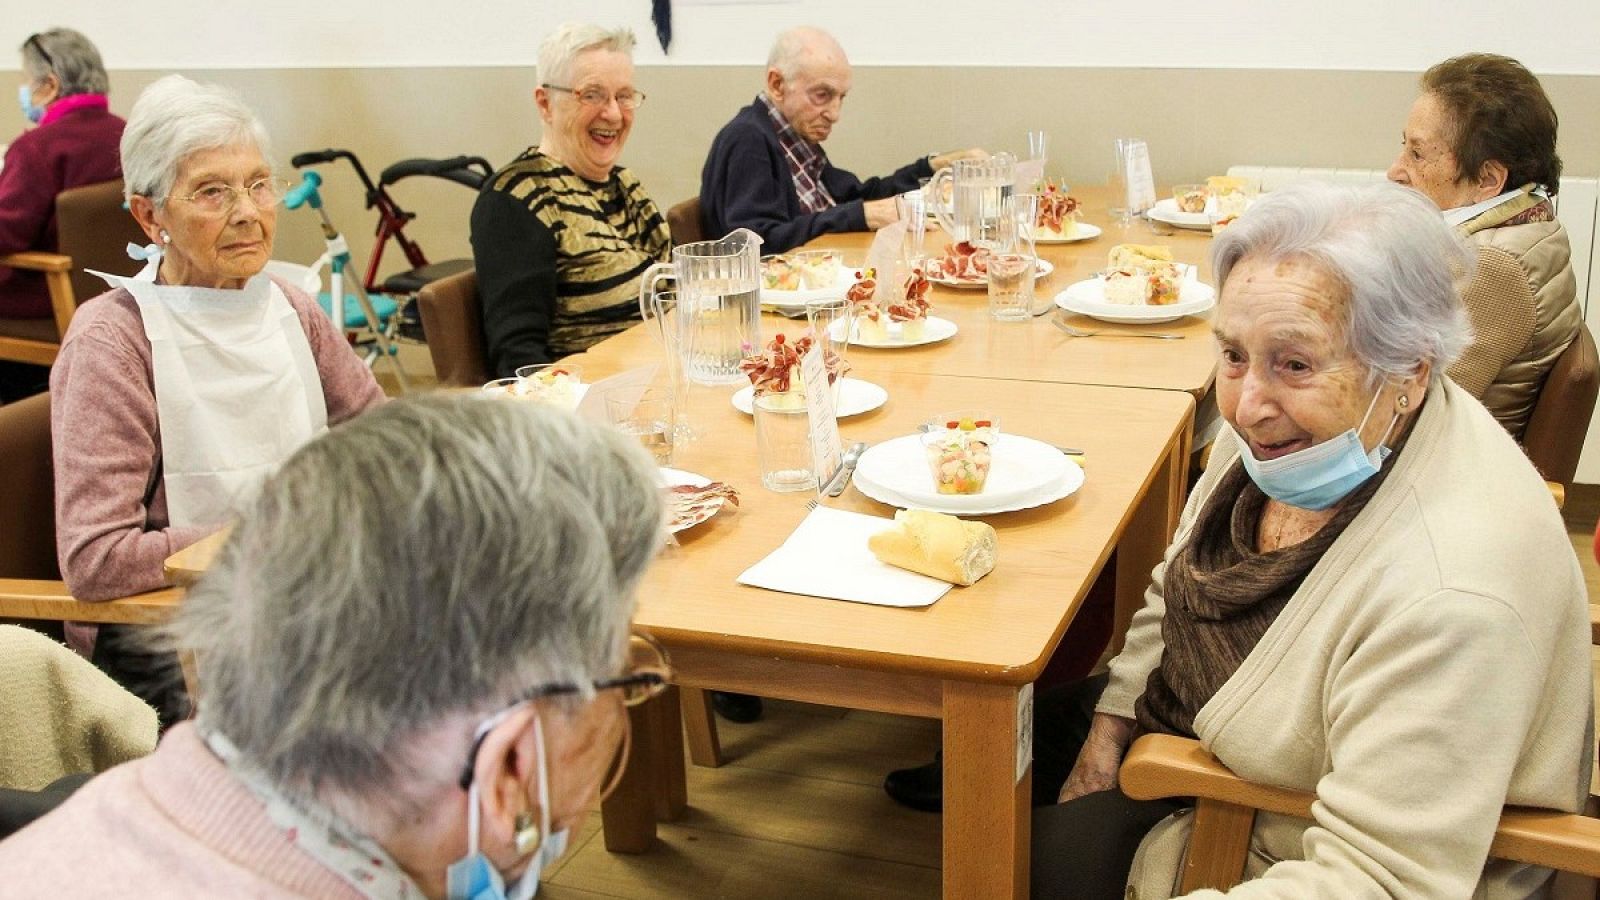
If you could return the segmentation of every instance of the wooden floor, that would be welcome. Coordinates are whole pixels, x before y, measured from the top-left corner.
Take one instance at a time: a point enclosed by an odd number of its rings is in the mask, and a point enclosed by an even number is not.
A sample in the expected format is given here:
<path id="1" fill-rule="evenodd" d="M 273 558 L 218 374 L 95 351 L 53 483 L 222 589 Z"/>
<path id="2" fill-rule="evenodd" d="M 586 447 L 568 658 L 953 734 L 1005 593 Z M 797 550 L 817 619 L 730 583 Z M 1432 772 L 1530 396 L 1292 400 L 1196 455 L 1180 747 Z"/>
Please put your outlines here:
<path id="1" fill-rule="evenodd" d="M 539 896 L 562 900 L 601 898 L 765 898 L 930 898 L 939 896 L 940 817 L 898 807 L 881 789 L 882 778 L 890 769 L 927 762 L 939 745 L 939 728 L 933 721 L 769 700 L 763 720 L 747 726 L 718 721 L 727 763 L 717 770 L 688 766 L 689 812 L 682 821 L 660 826 L 658 844 L 642 855 L 611 854 L 604 849 L 597 814 L 591 815 L 562 860 L 547 872 Z M 1595 523 L 1600 516 L 1600 487 L 1577 487 L 1569 494 L 1565 514 L 1576 555 L 1583 566 L 1590 597 L 1600 601 L 1600 572 L 1592 548 Z M 401 356 L 415 384 L 430 385 L 433 378 L 424 348 L 409 344 Z M 1596 685 L 1600 693 L 1600 652 L 1596 652 Z"/>

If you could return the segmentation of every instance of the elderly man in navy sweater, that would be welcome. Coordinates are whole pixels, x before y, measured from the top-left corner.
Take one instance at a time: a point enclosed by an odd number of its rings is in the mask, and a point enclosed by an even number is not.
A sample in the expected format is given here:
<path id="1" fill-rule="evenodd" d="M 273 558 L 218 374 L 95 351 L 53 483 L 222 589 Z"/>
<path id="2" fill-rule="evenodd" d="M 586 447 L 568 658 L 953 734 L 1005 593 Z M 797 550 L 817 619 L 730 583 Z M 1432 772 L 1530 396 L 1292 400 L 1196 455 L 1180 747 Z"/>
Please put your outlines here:
<path id="1" fill-rule="evenodd" d="M 713 143 L 702 173 L 700 200 L 704 225 L 714 236 L 745 226 L 762 236 L 766 252 L 784 252 L 824 233 L 875 230 L 896 220 L 893 196 L 916 188 L 919 180 L 957 159 L 985 155 L 977 148 L 921 158 L 886 177 L 863 180 L 831 164 L 821 146 L 840 118 L 843 102 L 851 86 L 851 68 L 842 48 L 828 33 L 811 27 L 790 29 L 779 36 L 769 56 L 765 91 L 720 131 Z"/>

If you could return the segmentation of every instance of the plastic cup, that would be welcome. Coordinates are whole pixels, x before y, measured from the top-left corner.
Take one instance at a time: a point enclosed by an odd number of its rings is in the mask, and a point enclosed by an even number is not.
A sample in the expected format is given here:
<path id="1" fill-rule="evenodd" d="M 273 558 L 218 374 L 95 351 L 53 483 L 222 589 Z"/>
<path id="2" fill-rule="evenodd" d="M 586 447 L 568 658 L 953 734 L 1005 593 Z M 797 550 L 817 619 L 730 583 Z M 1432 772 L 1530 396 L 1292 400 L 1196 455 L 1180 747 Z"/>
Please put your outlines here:
<path id="1" fill-rule="evenodd" d="M 752 400 L 762 486 L 776 492 L 790 492 L 816 489 L 817 481 L 813 466 L 809 436 L 809 419 L 805 405 L 796 406 L 782 395 L 757 394 Z"/>

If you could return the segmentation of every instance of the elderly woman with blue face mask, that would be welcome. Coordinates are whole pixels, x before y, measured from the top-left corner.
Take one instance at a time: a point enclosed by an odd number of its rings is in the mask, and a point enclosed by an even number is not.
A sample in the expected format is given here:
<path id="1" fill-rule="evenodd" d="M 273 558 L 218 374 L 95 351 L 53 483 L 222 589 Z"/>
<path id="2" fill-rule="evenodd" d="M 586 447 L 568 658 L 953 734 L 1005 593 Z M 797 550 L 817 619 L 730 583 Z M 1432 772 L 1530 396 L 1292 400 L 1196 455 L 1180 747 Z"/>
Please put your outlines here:
<path id="1" fill-rule="evenodd" d="M 98 775 L 62 806 L 0 845 L 7 896 L 76 895 L 134 897 L 498 898 L 530 896 L 593 804 L 627 736 L 625 706 L 659 692 L 669 671 L 658 647 L 629 633 L 637 583 L 666 537 L 655 466 L 635 441 L 564 412 L 458 394 L 411 399 L 381 407 L 305 446 L 265 484 L 206 577 L 192 589 L 168 634 L 174 645 L 197 652 L 202 695 L 197 719 L 170 729 L 153 755 Z"/>
<path id="2" fill-rule="evenodd" d="M 1066 774 L 1059 804 L 1035 810 L 1034 896 L 1170 897 L 1189 819 L 1175 801 L 1133 802 L 1117 791 L 1117 770 L 1130 740 L 1142 733 L 1194 737 L 1245 779 L 1316 793 L 1312 821 L 1259 814 L 1241 897 L 1470 896 L 1523 897 L 1541 891 L 1550 873 L 1487 858 L 1491 836 L 1505 803 L 1577 811 L 1587 795 L 1591 759 L 1587 609 L 1583 580 L 1559 516 L 1537 472 L 1482 405 L 1443 374 L 1470 336 L 1453 284 L 1473 259 L 1424 196 L 1395 186 L 1350 187 L 1310 184 L 1275 192 L 1219 237 L 1212 252 L 1221 294 L 1213 323 L 1220 349 L 1217 400 L 1227 425 L 1109 675 L 1083 684 L 1068 702 L 1041 702 L 1035 771 Z M 1048 711 L 1075 706 L 1086 711 L 1076 731 Z"/>

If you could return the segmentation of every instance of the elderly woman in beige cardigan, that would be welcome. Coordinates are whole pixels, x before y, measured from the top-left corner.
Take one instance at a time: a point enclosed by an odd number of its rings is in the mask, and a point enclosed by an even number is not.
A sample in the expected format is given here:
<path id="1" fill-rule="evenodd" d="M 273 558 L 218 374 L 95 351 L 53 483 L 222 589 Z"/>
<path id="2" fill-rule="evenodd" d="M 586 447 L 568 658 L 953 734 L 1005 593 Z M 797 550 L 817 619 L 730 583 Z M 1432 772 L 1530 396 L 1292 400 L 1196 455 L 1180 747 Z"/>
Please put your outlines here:
<path id="1" fill-rule="evenodd" d="M 1470 336 L 1452 284 L 1472 258 L 1423 196 L 1391 185 L 1356 188 L 1309 184 L 1274 193 L 1219 237 L 1213 251 L 1221 298 L 1214 321 L 1220 350 L 1217 395 L 1227 425 L 1104 686 L 1058 804 L 1035 811 L 1034 896 L 1124 897 L 1124 872 L 1133 897 L 1170 897 L 1188 819 L 1176 803 L 1136 803 L 1116 791 L 1118 765 L 1132 737 L 1153 731 L 1194 737 L 1243 778 L 1317 793 L 1312 821 L 1258 816 L 1247 882 L 1229 896 L 1276 897 L 1524 897 L 1541 891 L 1550 873 L 1486 858 L 1500 808 L 1507 803 L 1576 811 L 1586 797 L 1593 744 L 1586 599 L 1577 560 L 1543 483 L 1512 440 L 1480 403 L 1442 374 Z M 1104 895 L 1088 888 L 1102 871 Z"/>

